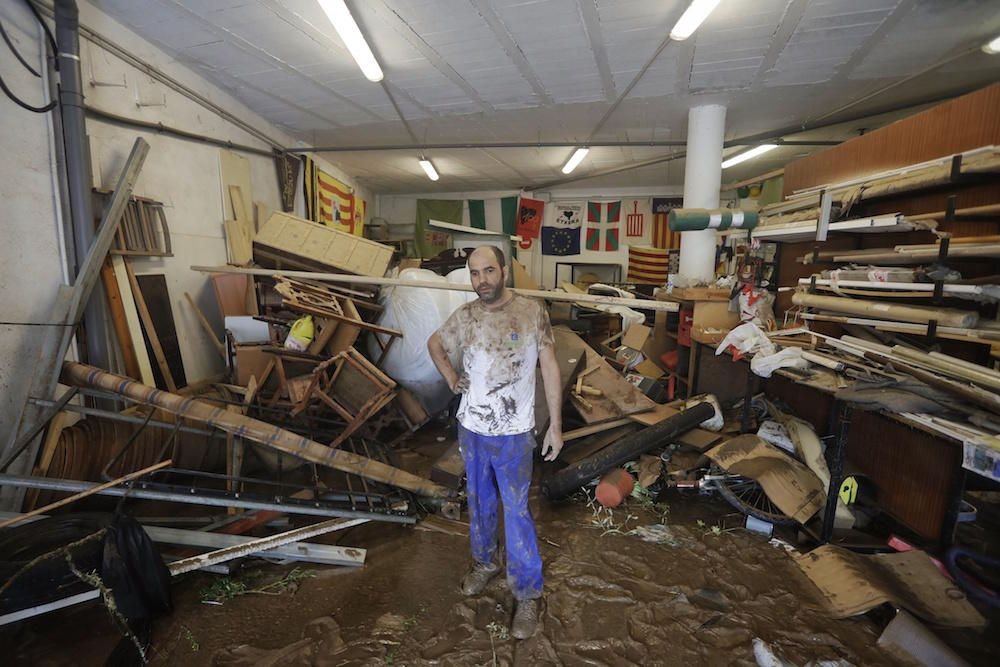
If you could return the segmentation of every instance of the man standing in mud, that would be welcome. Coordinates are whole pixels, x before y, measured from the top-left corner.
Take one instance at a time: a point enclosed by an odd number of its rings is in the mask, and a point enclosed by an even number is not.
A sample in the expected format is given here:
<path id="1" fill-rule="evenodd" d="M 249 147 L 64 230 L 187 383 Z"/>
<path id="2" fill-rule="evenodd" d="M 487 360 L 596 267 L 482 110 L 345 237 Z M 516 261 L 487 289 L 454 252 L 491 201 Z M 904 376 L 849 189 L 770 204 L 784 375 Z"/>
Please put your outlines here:
<path id="1" fill-rule="evenodd" d="M 475 249 L 468 261 L 472 285 L 479 298 L 458 308 L 428 342 L 428 349 L 435 364 L 453 392 L 463 394 L 458 414 L 459 442 L 466 469 L 473 567 L 461 583 L 465 595 L 478 595 L 501 569 L 498 559 L 498 493 L 503 505 L 508 583 L 517 601 L 511 634 L 520 640 L 531 636 L 537 627 L 543 580 L 534 522 L 527 505 L 535 442 L 534 427 L 535 376 L 536 360 L 540 366 L 551 423 L 543 441 L 542 454 L 546 460 L 554 460 L 562 449 L 560 380 L 551 327 L 544 304 L 505 289 L 508 272 L 503 253 L 493 245 Z M 461 374 L 451 364 L 448 353 L 461 351 L 463 358 Z"/>

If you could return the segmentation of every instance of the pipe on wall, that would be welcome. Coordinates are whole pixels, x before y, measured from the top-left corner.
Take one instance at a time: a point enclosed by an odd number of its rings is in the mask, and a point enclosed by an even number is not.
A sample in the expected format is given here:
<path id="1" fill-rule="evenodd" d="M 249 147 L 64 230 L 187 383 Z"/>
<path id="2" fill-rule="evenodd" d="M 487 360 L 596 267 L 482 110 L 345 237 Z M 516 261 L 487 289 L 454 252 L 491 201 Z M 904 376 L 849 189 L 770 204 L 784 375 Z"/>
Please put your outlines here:
<path id="1" fill-rule="evenodd" d="M 93 182 L 86 126 L 80 61 L 79 14 L 75 0 L 57 0 L 54 7 L 55 33 L 60 80 L 59 93 L 66 172 L 66 191 L 74 241 L 74 255 L 71 276 L 75 279 L 89 252 L 95 236 L 95 229 L 91 195 Z M 102 286 L 98 284 L 84 311 L 84 324 L 86 332 L 86 349 L 81 351 L 81 357 L 98 367 L 109 368 L 110 359 L 106 333 L 105 300 Z"/>

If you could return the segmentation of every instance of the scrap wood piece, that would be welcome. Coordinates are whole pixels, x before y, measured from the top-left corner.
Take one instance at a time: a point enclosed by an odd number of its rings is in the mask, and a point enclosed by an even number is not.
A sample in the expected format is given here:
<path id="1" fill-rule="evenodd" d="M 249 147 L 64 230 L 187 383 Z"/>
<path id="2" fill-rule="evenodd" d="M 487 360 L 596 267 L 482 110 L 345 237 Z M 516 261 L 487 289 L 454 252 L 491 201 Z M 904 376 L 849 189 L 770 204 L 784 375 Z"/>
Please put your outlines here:
<path id="1" fill-rule="evenodd" d="M 287 278 L 282 276 L 277 279 L 275 289 L 282 297 L 282 303 L 287 307 L 318 316 L 343 322 L 365 329 L 401 338 L 402 332 L 396 329 L 385 327 L 356 318 L 346 313 L 341 301 L 347 298 L 336 294 L 326 288 L 301 281 Z"/>
<path id="2" fill-rule="evenodd" d="M 573 332 L 567 328 L 559 326 L 552 329 L 556 339 L 556 350 L 570 345 L 575 349 L 582 349 L 585 356 L 585 369 L 587 384 L 602 392 L 603 396 L 593 396 L 584 400 L 592 406 L 589 410 L 581 411 L 581 416 L 588 425 L 616 419 L 655 408 L 656 404 L 612 368 L 610 364 Z"/>
<path id="3" fill-rule="evenodd" d="M 308 526 L 283 532 L 272 536 L 252 540 L 206 553 L 176 561 L 168 565 L 171 575 L 174 576 L 249 555 L 281 547 L 337 530 L 341 530 L 368 522 L 370 519 L 333 519 Z"/>
<path id="4" fill-rule="evenodd" d="M 566 442 L 564 447 L 561 451 L 558 460 L 568 464 L 574 464 L 591 456 L 603 449 L 640 429 L 639 425 L 625 419 L 607 423 L 611 428 L 594 432 L 588 435 L 578 437 Z"/>
<path id="5" fill-rule="evenodd" d="M 702 453 L 720 441 L 723 436 L 719 433 L 696 427 L 678 435 L 672 441 L 687 446 Z M 669 403 L 655 406 L 654 410 L 630 415 L 628 419 L 644 426 L 652 426 L 667 418 L 676 414 L 680 411 L 677 404 Z"/>
<path id="6" fill-rule="evenodd" d="M 864 555 L 833 545 L 824 545 L 810 552 L 795 557 L 795 561 L 822 594 L 824 607 L 834 618 L 844 618 L 861 614 L 887 602 L 896 607 L 901 607 L 929 622 L 952 627 L 980 627 L 987 623 L 957 585 L 943 576 L 925 552 L 915 550 L 906 552 Z"/>
<path id="7" fill-rule="evenodd" d="M 586 357 L 585 350 L 585 343 L 578 338 L 574 339 L 563 334 L 559 328 L 553 329 L 554 341 L 553 351 L 560 374 L 560 396 L 565 398 L 579 369 L 583 366 Z M 535 428 L 539 442 L 543 442 L 550 423 L 550 415 L 543 380 L 541 373 L 537 373 L 535 381 L 535 393 L 534 414 Z"/>
<path id="8" fill-rule="evenodd" d="M 140 366 L 129 324 L 128 318 L 119 285 L 116 279 L 112 257 L 109 255 L 101 269 L 101 276 L 107 298 L 112 323 L 116 338 L 123 358 L 126 374 L 135 379 L 142 379 Z"/>
<path id="9" fill-rule="evenodd" d="M 191 307 L 203 330 L 209 338 L 215 348 L 224 360 L 227 358 L 224 344 L 218 339 L 207 318 L 188 292 L 184 292 L 185 298 Z"/>
<path id="10" fill-rule="evenodd" d="M 430 477 L 433 481 L 453 489 L 460 489 L 465 473 L 464 460 L 461 454 L 457 439 L 433 464 Z"/>
<path id="11" fill-rule="evenodd" d="M 305 460 L 430 497 L 449 497 L 450 490 L 411 473 L 363 456 L 327 446 L 268 423 L 247 416 L 231 413 L 205 401 L 160 390 L 90 366 L 74 362 L 64 362 L 61 381 L 69 386 L 80 386 L 103 390 L 126 397 L 135 402 L 155 406 L 173 414 L 229 432 L 235 433 L 269 448 Z"/>
<path id="12" fill-rule="evenodd" d="M 786 515 L 805 525 L 825 504 L 826 490 L 815 473 L 803 464 L 754 434 L 745 434 L 729 440 L 706 452 L 707 456 L 714 461 L 724 470 L 732 474 L 748 477 L 757 481 L 769 499 Z"/>

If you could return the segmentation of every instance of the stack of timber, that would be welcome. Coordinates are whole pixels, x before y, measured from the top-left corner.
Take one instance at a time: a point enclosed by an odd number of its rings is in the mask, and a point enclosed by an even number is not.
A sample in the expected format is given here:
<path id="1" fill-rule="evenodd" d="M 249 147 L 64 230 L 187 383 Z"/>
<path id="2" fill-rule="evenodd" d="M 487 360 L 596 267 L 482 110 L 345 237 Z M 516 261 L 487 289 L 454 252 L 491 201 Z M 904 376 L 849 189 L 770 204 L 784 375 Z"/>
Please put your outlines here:
<path id="1" fill-rule="evenodd" d="M 820 193 L 824 191 L 830 196 L 832 203 L 830 220 L 835 221 L 846 217 L 856 203 L 883 197 L 893 196 L 926 188 L 948 184 L 958 177 L 977 174 L 1000 173 L 1000 149 L 994 146 L 987 146 L 960 154 L 960 161 L 956 174 L 954 169 L 955 155 L 924 163 L 848 181 L 829 184 L 791 195 L 785 201 L 766 206 L 761 211 L 761 230 L 776 225 L 819 220 L 821 213 Z M 910 217 L 911 222 L 918 221 Z"/>

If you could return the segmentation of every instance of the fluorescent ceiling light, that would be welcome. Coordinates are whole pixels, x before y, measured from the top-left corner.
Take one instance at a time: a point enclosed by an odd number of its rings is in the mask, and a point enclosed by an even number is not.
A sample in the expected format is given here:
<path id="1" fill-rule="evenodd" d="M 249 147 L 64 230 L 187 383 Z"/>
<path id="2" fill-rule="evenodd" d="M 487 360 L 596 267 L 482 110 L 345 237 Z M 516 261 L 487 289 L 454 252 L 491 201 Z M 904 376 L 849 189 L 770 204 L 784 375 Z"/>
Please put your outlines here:
<path id="1" fill-rule="evenodd" d="M 439 175 L 431 161 L 425 158 L 420 158 L 419 163 L 422 168 L 430 180 L 435 181 L 439 181 Z"/>
<path id="2" fill-rule="evenodd" d="M 674 26 L 669 35 L 672 40 L 678 41 L 682 41 L 690 37 L 719 4 L 721 0 L 693 0 Z"/>
<path id="3" fill-rule="evenodd" d="M 749 150 L 729 158 L 721 163 L 721 168 L 724 169 L 741 163 L 759 156 L 778 147 L 774 144 L 761 144 Z"/>
<path id="4" fill-rule="evenodd" d="M 321 7 L 367 79 L 373 82 L 380 82 L 383 78 L 383 72 L 350 11 L 343 0 L 318 0 Z"/>
<path id="5" fill-rule="evenodd" d="M 998 36 L 993 39 L 982 46 L 982 50 L 986 53 L 991 55 L 995 54 L 1000 53 L 1000 36 Z"/>
<path id="6" fill-rule="evenodd" d="M 576 149 L 572 155 L 562 168 L 562 173 L 567 174 L 571 173 L 576 168 L 589 152 L 589 148 L 585 147 L 581 147 Z"/>

